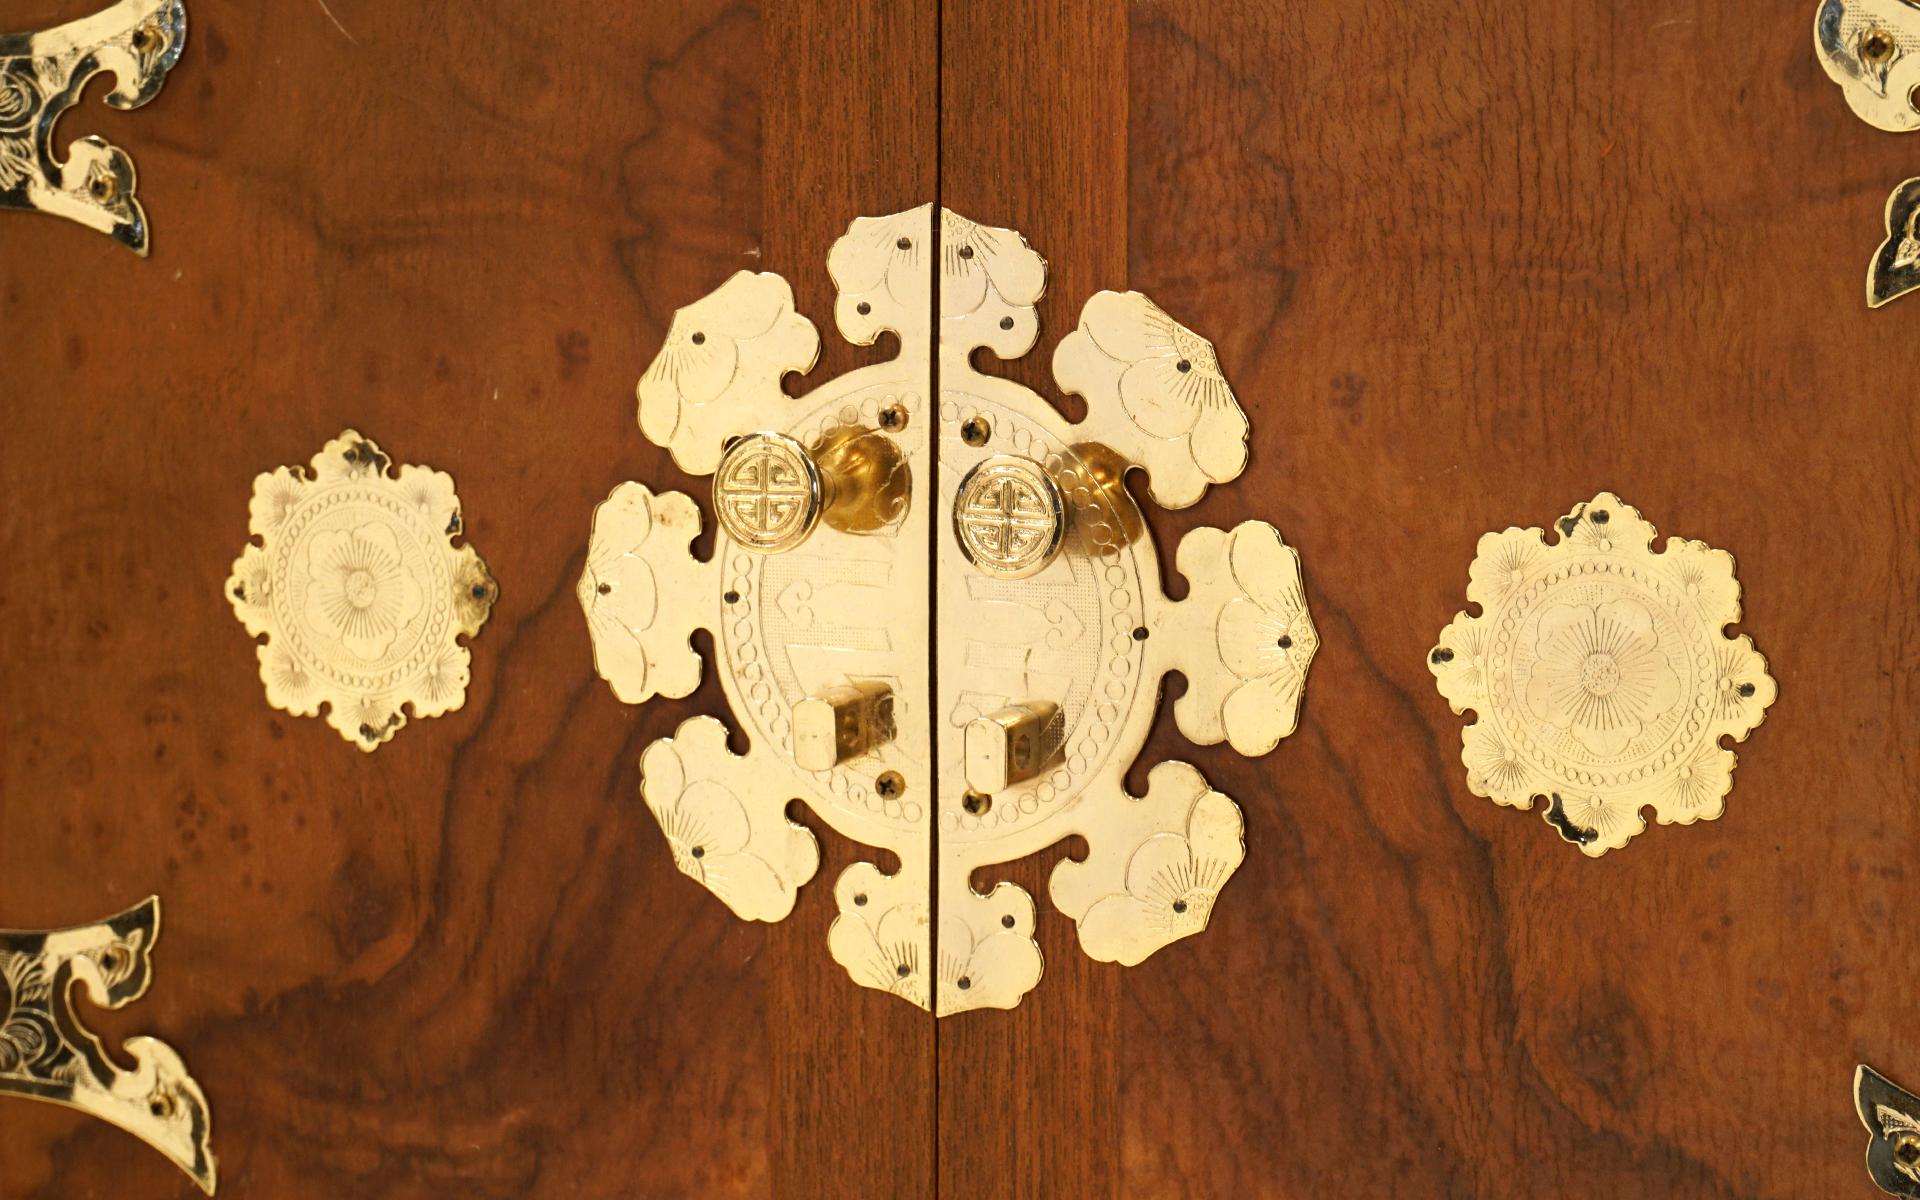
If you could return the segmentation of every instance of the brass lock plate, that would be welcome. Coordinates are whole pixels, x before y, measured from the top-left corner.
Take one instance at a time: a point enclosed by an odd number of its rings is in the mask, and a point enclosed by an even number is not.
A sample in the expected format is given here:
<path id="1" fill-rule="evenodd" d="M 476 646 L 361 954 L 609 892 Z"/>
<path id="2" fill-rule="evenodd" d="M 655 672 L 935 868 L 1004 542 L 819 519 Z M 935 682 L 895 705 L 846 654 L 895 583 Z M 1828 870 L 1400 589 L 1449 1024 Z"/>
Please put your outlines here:
<path id="1" fill-rule="evenodd" d="M 1317 637 L 1307 616 L 1297 557 L 1265 523 L 1191 531 L 1177 548 L 1188 597 L 1167 599 L 1156 549 L 1125 473 L 1142 467 L 1154 501 L 1181 508 L 1245 468 L 1248 426 L 1208 343 L 1136 293 L 1098 293 L 1053 360 L 1060 389 L 1086 397 L 1088 419 L 1073 425 L 1035 391 L 971 367 L 976 349 L 1015 359 L 1033 347 L 1046 265 L 1019 235 L 927 207 L 855 222 L 829 253 L 840 333 L 857 345 L 896 333 L 900 354 L 789 398 L 780 380 L 813 364 L 818 338 L 777 275 L 741 273 L 678 313 L 638 389 L 640 427 L 692 474 L 711 474 L 721 533 L 709 562 L 689 554 L 701 518 L 692 498 L 623 483 L 596 513 L 580 591 L 599 671 L 627 703 L 691 693 L 701 670 L 688 638 L 697 627 L 713 631 L 725 694 L 751 745 L 734 756 L 718 721 L 698 716 L 642 756 L 643 791 L 681 867 L 746 919 L 780 920 L 820 863 L 812 834 L 785 815 L 796 797 L 844 836 L 898 855 L 895 874 L 858 862 L 838 879 L 830 951 L 855 980 L 943 1014 L 1015 1006 L 1041 975 L 1032 897 L 1009 882 L 979 894 L 969 878 L 1079 834 L 1093 847 L 1088 860 L 1058 864 L 1050 891 L 1093 957 L 1130 964 L 1205 926 L 1215 895 L 1243 858 L 1240 809 L 1184 762 L 1155 766 L 1146 798 L 1128 797 L 1121 781 L 1146 740 L 1164 674 L 1180 670 L 1190 683 L 1174 714 L 1189 739 L 1261 755 L 1292 731 Z M 929 303 L 938 270 L 938 334 Z"/>

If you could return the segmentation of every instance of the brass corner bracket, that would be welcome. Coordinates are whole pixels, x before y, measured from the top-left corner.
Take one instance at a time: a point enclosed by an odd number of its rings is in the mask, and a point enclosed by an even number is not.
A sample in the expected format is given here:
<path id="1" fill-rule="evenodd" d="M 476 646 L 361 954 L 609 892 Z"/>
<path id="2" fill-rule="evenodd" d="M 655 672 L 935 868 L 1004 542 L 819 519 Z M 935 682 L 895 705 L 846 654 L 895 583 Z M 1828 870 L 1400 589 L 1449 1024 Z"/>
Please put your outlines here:
<path id="1" fill-rule="evenodd" d="M 136 1063 L 132 1071 L 120 1069 L 97 1038 L 80 1024 L 71 1006 L 71 992 L 78 985 L 94 1005 L 120 1010 L 143 996 L 152 980 L 151 956 L 160 928 L 160 901 L 152 896 L 128 911 L 94 924 L 53 931 L 0 931 L 0 1069 L 0 1093 L 70 1106 L 135 1135 L 174 1162 L 210 1196 L 216 1189 L 216 1164 L 210 1149 L 210 1117 L 204 1094 L 172 1047 L 149 1037 L 130 1038 L 122 1049 Z"/>
<path id="2" fill-rule="evenodd" d="M 780 921 L 821 863 L 814 835 L 785 814 L 794 798 L 850 840 L 896 853 L 897 872 L 858 862 L 839 876 L 829 949 L 854 980 L 942 1014 L 1015 1006 L 1042 974 L 1032 897 L 1010 882 L 977 892 L 974 874 L 1084 835 L 1092 854 L 1057 863 L 1050 892 L 1093 958 L 1132 964 L 1205 926 L 1217 893 L 1243 860 L 1241 810 L 1185 762 L 1154 766 L 1145 798 L 1127 795 L 1122 779 L 1145 742 L 1166 673 L 1188 678 L 1175 718 L 1189 740 L 1264 755 L 1293 730 L 1317 637 L 1306 610 L 1298 557 L 1265 522 L 1189 531 L 1176 550 L 1189 595 L 1169 600 L 1153 539 L 1125 474 L 1140 468 L 1153 501 L 1183 508 L 1244 470 L 1249 427 L 1209 344 L 1138 293 L 1098 292 L 1053 357 L 1055 382 L 1087 400 L 1087 419 L 1073 425 L 1034 390 L 971 366 L 976 349 L 1015 359 L 1033 348 L 1046 265 L 1020 235 L 928 206 L 853 223 L 828 254 L 840 334 L 858 346 L 895 333 L 900 353 L 788 397 L 780 381 L 813 366 L 820 340 L 779 275 L 741 272 L 676 314 L 637 390 L 640 429 L 690 474 L 711 476 L 719 540 L 708 561 L 690 554 L 702 517 L 692 497 L 625 482 L 596 510 L 579 597 L 591 629 L 597 669 L 626 703 L 691 694 L 702 672 L 689 635 L 711 631 L 726 697 L 751 745 L 736 756 L 719 721 L 696 716 L 643 754 L 641 786 L 680 867 L 745 919 Z"/>
<path id="3" fill-rule="evenodd" d="M 1857 1067 L 1853 1087 L 1856 1112 L 1871 1136 L 1865 1158 L 1871 1179 L 1881 1190 L 1893 1196 L 1920 1199 L 1920 1098 L 1900 1088 L 1865 1064 Z"/>
<path id="4" fill-rule="evenodd" d="M 72 142 L 63 163 L 51 142 L 60 115 L 77 102 L 88 82 L 102 72 L 112 72 L 116 81 L 105 102 L 118 109 L 138 108 L 152 100 L 179 58 L 186 39 L 185 0 L 122 0 L 101 12 L 43 31 L 0 35 L 0 208 L 31 210 L 63 217 L 104 233 L 145 257 L 150 238 L 144 211 L 136 197 L 136 174 L 131 156 L 94 135 Z"/>

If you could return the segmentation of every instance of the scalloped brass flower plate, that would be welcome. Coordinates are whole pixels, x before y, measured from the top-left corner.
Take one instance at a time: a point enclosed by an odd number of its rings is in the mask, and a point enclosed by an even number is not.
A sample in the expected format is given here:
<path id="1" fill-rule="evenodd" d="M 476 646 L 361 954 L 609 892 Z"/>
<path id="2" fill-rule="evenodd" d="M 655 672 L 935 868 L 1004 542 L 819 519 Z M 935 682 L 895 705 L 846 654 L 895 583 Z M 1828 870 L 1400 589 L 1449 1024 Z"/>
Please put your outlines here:
<path id="1" fill-rule="evenodd" d="M 1724 628 L 1740 620 L 1740 592 L 1730 554 L 1676 537 L 1656 554 L 1654 527 L 1611 493 L 1602 493 L 1556 522 L 1553 543 L 1540 528 L 1513 528 L 1481 537 L 1466 596 L 1480 614 L 1459 613 L 1428 656 L 1429 667 L 1455 714 L 1472 708 L 1481 719 L 1463 730 L 1463 759 L 1473 794 L 1525 810 L 1544 797 L 1546 820 L 1591 858 L 1623 846 L 1646 826 L 1640 812 L 1650 807 L 1663 825 L 1720 817 L 1737 757 L 1720 739 L 1745 740 L 1777 696 L 1774 682 L 1748 636 L 1728 638 Z"/>
<path id="2" fill-rule="evenodd" d="M 210 1149 L 210 1120 L 206 1098 L 174 1049 L 150 1037 L 134 1037 L 121 1048 L 134 1062 L 133 1070 L 123 1070 L 96 1037 L 80 1024 L 70 1002 L 74 987 L 82 987 L 93 1005 L 119 1010 L 143 996 L 152 979 L 151 955 L 159 934 L 160 904 L 154 896 L 139 905 L 102 922 L 55 931 L 0 931 L 0 1094 L 64 1104 L 107 1122 L 143 1140 L 179 1166 L 210 1196 L 216 1191 L 216 1165 Z"/>
<path id="3" fill-rule="evenodd" d="M 453 544 L 464 528 L 451 476 L 419 465 L 395 470 L 379 446 L 348 429 L 313 457 L 310 470 L 286 466 L 255 478 L 249 530 L 258 542 L 245 547 L 225 586 L 236 615 L 257 640 L 260 671 L 270 705 L 298 716 L 313 716 L 325 708 L 327 723 L 348 741 L 371 753 L 405 725 L 409 708 L 414 717 L 435 717 L 463 705 L 471 655 L 461 640 L 479 633 L 498 594 L 495 582 L 472 546 Z"/>
<path id="4" fill-rule="evenodd" d="M 1261 755 L 1292 731 L 1317 638 L 1306 612 L 1297 556 L 1266 523 L 1191 531 L 1177 549 L 1189 596 L 1168 600 L 1154 543 L 1124 473 L 1144 467 L 1156 502 L 1182 508 L 1244 469 L 1248 426 L 1208 344 L 1137 293 L 1097 293 L 1053 358 L 1060 389 L 1086 397 L 1088 417 L 1076 426 L 1031 389 L 971 367 L 977 348 L 1015 359 L 1033 346 L 1046 265 L 1019 235 L 927 207 L 854 222 L 829 253 L 840 333 L 860 346 L 893 331 L 900 353 L 789 398 L 781 378 L 813 365 L 819 338 L 778 275 L 741 273 L 678 313 L 637 390 L 641 430 L 692 474 L 715 473 L 721 527 L 710 561 L 690 555 L 702 518 L 691 497 L 623 483 L 596 512 L 580 592 L 600 673 L 626 703 L 691 694 L 702 672 L 689 635 L 712 631 L 726 697 L 748 736 L 747 754 L 732 754 L 720 722 L 698 716 L 643 754 L 641 786 L 680 867 L 745 919 L 784 919 L 821 862 L 814 836 L 785 813 L 796 798 L 844 836 L 899 856 L 894 874 L 862 861 L 840 874 L 828 947 L 854 980 L 942 1014 L 1015 1006 L 1042 974 L 1032 897 L 1010 882 L 976 892 L 975 873 L 1084 835 L 1091 856 L 1057 865 L 1050 892 L 1093 957 L 1130 964 L 1205 926 L 1217 892 L 1243 859 L 1240 809 L 1185 762 L 1154 766 L 1145 798 L 1128 796 L 1122 779 L 1145 743 L 1165 673 L 1181 671 L 1190 683 L 1174 714 L 1189 739 Z"/>
<path id="5" fill-rule="evenodd" d="M 1854 1089 L 1856 1111 L 1871 1136 L 1866 1156 L 1870 1177 L 1881 1190 L 1893 1196 L 1920 1200 L 1920 1098 L 1895 1085 L 1868 1066 L 1857 1066 Z"/>
<path id="6" fill-rule="evenodd" d="M 144 211 L 136 198 L 136 174 L 129 154 L 94 135 L 71 143 L 64 163 L 55 156 L 52 138 L 59 116 L 79 100 L 88 82 L 103 71 L 112 72 L 116 81 L 105 102 L 118 109 L 138 108 L 155 97 L 184 48 L 186 29 L 185 0 L 121 0 L 105 10 L 45 31 L 0 35 L 0 208 L 28 210 L 64 217 L 108 235 L 144 256 L 150 240 Z"/>

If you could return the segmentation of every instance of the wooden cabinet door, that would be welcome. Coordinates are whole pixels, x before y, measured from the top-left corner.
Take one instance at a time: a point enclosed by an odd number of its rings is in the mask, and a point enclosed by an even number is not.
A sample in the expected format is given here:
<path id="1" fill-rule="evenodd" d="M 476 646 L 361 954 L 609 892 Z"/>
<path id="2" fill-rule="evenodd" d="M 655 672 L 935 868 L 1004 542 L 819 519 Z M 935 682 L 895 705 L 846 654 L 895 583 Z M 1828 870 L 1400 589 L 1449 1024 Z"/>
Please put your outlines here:
<path id="1" fill-rule="evenodd" d="M 1903 305 L 1869 314 L 1859 292 L 1886 191 L 1913 170 L 1906 144 L 1855 121 L 1812 58 L 1806 13 L 1709 0 L 1694 4 L 1041 2 L 443 5 L 190 1 L 189 50 L 156 103 L 122 116 L 90 100 L 64 118 L 61 141 L 97 130 L 133 153 L 154 237 L 148 261 L 71 223 L 0 213 L 0 564 L 0 925 L 42 929 L 99 918 L 157 892 L 166 906 L 152 992 L 129 1010 L 84 1015 L 112 1043 L 146 1032 L 177 1045 L 211 1097 L 223 1195 L 285 1197 L 1746 1197 L 1870 1196 L 1848 1087 L 1856 1061 L 1920 1080 L 1908 1016 L 1916 683 L 1916 343 Z M 1249 471 L 1190 510 L 1149 513 L 1163 548 L 1192 526 L 1267 518 L 1301 551 L 1321 641 L 1299 732 L 1263 760 L 1186 745 L 1165 713 L 1137 769 L 1184 757 L 1244 808 L 1248 856 L 1202 933 L 1129 970 L 1090 962 L 1044 896 L 1058 848 L 1000 872 L 1039 897 L 1046 979 L 1017 1009 L 941 1020 L 851 983 L 824 951 L 831 879 L 855 852 L 816 821 L 824 867 L 784 925 L 745 925 L 675 872 L 636 787 L 639 751 L 721 695 L 625 708 L 596 679 L 574 592 L 592 506 L 623 478 L 700 493 L 633 425 L 632 388 L 675 310 L 739 269 L 780 271 L 817 324 L 833 311 L 823 253 L 851 218 L 938 200 L 972 219 L 1020 229 L 1051 263 L 1040 347 L 1002 370 L 1055 395 L 1045 364 L 1093 290 L 1136 287 L 1211 339 L 1254 427 Z M 1718 822 L 1651 829 L 1625 850 L 1589 862 L 1538 821 L 1467 792 L 1458 729 L 1424 666 L 1484 531 L 1546 523 L 1602 488 L 1739 558 L 1747 621 L 1782 688 Z M 463 708 L 360 755 L 324 726 L 266 708 L 251 647 L 217 590 L 244 541 L 252 476 L 307 457 L 346 427 L 455 476 L 471 540 L 502 583 Z M 193 1186 L 133 1139 L 67 1111 L 0 1098 L 0 1196 L 187 1197 Z M 11 0 L 0 27 L 41 27 L 84 13 L 81 0 Z M 829 336 L 816 378 L 865 360 Z"/>
<path id="2" fill-rule="evenodd" d="M 634 385 L 674 311 L 740 268 L 781 270 L 816 321 L 832 313 L 823 254 L 852 214 L 923 204 L 934 192 L 935 23 L 926 6 L 615 4 L 190 3 L 187 52 L 153 105 L 123 116 L 90 99 L 63 120 L 63 139 L 97 131 L 133 153 L 154 238 L 148 261 L 77 224 L 0 213 L 0 481 L 0 555 L 0 926 L 43 929 L 100 918 L 156 892 L 165 905 L 153 989 L 137 1006 L 85 1017 L 113 1043 L 146 1032 L 175 1044 L 209 1094 L 222 1197 L 437 1198 L 914 1195 L 932 1175 L 932 1022 L 909 1005 L 850 986 L 823 947 L 831 889 L 809 888 L 786 926 L 744 925 L 674 870 L 636 787 L 639 751 L 719 691 L 683 703 L 624 707 L 592 673 L 587 630 L 574 596 L 593 506 L 623 478 L 700 491 L 634 428 Z M 468 533 L 502 585 L 463 708 L 362 755 L 325 726 L 267 708 L 252 646 L 220 592 L 244 541 L 254 474 L 307 459 L 348 426 L 455 477 Z M 160 1156 L 108 1126 L 53 1107 L 0 1098 L 0 1196 L 197 1196 Z M 47 26 L 88 12 L 89 0 L 7 0 L 0 26 Z M 856 355 L 830 343 L 818 370 L 843 371 Z M 849 862 L 849 846 L 826 839 L 825 873 Z"/>
<path id="3" fill-rule="evenodd" d="M 1254 428 L 1250 470 L 1190 511 L 1153 514 L 1161 546 L 1187 527 L 1266 517 L 1301 551 L 1321 646 L 1298 733 L 1259 762 L 1185 745 L 1166 715 L 1142 762 L 1187 757 L 1245 808 L 1247 857 L 1204 932 L 1127 971 L 1087 964 L 1063 921 L 1040 922 L 1048 978 L 1010 1018 L 953 1019 L 939 1026 L 941 1194 L 1099 1197 L 1871 1197 L 1850 1088 L 1856 1062 L 1920 1079 L 1911 970 L 1920 930 L 1908 923 L 1920 763 L 1915 746 L 1919 415 L 1912 401 L 1920 308 L 1867 311 L 1861 286 L 1889 190 L 1915 172 L 1915 146 L 1855 120 L 1811 52 L 1812 5 L 1374 2 L 1053 4 L 944 0 L 941 189 L 950 207 L 1025 232 L 1053 266 L 1041 347 L 1013 371 L 1042 384 L 1049 350 L 1093 288 L 1134 286 L 1211 340 Z M 1464 598 L 1467 568 L 1484 531 L 1547 524 L 1606 487 L 1670 534 L 1705 540 L 1738 556 L 1748 629 L 1779 679 L 1780 699 L 1746 745 L 1722 820 L 1648 830 L 1625 849 L 1589 862 L 1538 820 L 1468 794 L 1459 730 L 1424 661 Z M 1040 894 L 1053 854 L 1012 876 Z"/>

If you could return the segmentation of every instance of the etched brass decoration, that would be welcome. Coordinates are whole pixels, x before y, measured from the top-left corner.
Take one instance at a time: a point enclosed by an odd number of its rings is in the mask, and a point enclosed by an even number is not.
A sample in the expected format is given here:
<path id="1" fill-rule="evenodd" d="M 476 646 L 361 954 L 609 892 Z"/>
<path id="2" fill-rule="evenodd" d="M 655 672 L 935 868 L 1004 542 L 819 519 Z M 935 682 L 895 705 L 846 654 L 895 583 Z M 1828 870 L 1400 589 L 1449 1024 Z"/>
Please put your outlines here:
<path id="1" fill-rule="evenodd" d="M 724 455 L 714 477 L 714 505 L 717 517 L 730 539 L 746 550 L 771 553 L 792 549 L 805 541 L 815 528 L 824 505 L 824 484 L 810 452 L 796 440 L 777 433 L 755 433 L 739 439 Z"/>
<path id="2" fill-rule="evenodd" d="M 52 139 L 60 115 L 78 101 L 90 79 L 110 71 L 116 82 L 104 99 L 115 109 L 135 109 L 153 100 L 182 52 L 186 34 L 185 0 L 123 0 L 102 11 L 44 31 L 0 35 L 0 208 L 28 210 L 64 217 L 108 235 L 145 257 L 150 238 L 144 210 L 136 198 L 136 173 L 129 154 L 94 135 L 69 144 L 64 162 L 58 157 Z"/>
<path id="3" fill-rule="evenodd" d="M 1168 600 L 1154 543 L 1124 474 L 1138 466 L 1155 501 L 1181 508 L 1245 468 L 1248 426 L 1208 344 L 1137 293 L 1099 292 L 1054 357 L 1056 382 L 1087 400 L 1087 419 L 1072 424 L 1035 391 L 970 365 L 976 349 L 1015 359 L 1033 347 L 1046 265 L 1018 234 L 927 207 L 854 222 L 829 253 L 840 333 L 859 345 L 896 332 L 900 354 L 789 398 L 780 380 L 812 365 L 819 345 L 779 277 L 742 273 L 677 313 L 638 389 L 640 427 L 688 472 L 716 475 L 717 549 L 706 563 L 689 553 L 701 521 L 691 498 L 623 483 L 596 512 L 579 596 L 592 630 L 596 667 L 625 702 L 691 694 L 700 679 L 691 633 L 712 631 L 726 698 L 747 732 L 747 754 L 734 755 L 719 721 L 698 716 L 642 756 L 642 789 L 681 867 L 744 918 L 780 920 L 820 864 L 813 836 L 786 816 L 796 798 L 843 835 L 899 856 L 895 875 L 858 862 L 837 880 L 829 949 L 855 980 L 943 1014 L 1017 1004 L 1042 974 L 1032 898 L 1011 882 L 976 892 L 975 874 L 1081 834 L 1093 848 L 1085 861 L 1060 861 L 1050 891 L 1093 957 L 1130 964 L 1205 926 L 1216 894 L 1243 858 L 1240 809 L 1184 762 L 1153 767 L 1144 799 L 1127 795 L 1122 780 L 1144 744 L 1167 672 L 1188 678 L 1175 721 L 1191 740 L 1263 755 L 1293 730 L 1317 636 L 1307 615 L 1297 556 L 1267 524 L 1190 531 L 1178 545 L 1187 598 Z M 819 519 L 798 536 L 814 487 Z M 939 333 L 929 328 L 937 265 Z"/>
<path id="4" fill-rule="evenodd" d="M 926 1006 L 932 957 L 929 858 L 933 798 L 927 654 L 932 417 L 928 402 L 933 213 L 927 206 L 891 222 L 857 221 L 832 249 L 828 266 L 839 290 L 837 328 L 851 342 L 869 346 L 888 330 L 900 339 L 897 356 L 822 382 L 796 399 L 782 391 L 783 376 L 812 367 L 819 338 L 779 276 L 742 272 L 675 314 L 662 347 L 636 388 L 641 430 L 693 475 L 713 475 L 719 526 L 713 557 L 702 563 L 689 553 L 702 521 L 691 497 L 625 482 L 596 510 L 579 595 L 592 635 L 596 667 L 623 702 L 688 695 L 698 684 L 702 666 L 688 639 L 696 628 L 712 633 L 727 702 L 747 733 L 748 751 L 736 756 L 719 721 L 697 716 L 641 756 L 642 794 L 666 836 L 676 864 L 745 920 L 780 921 L 820 865 L 815 838 L 785 813 L 796 798 L 841 834 L 899 857 L 896 874 L 862 861 L 843 871 L 834 888 L 840 914 L 827 934 L 832 954 L 856 980 Z M 804 520 L 814 471 L 819 475 L 818 521 Z M 863 706 L 885 692 L 886 714 Z"/>
<path id="5" fill-rule="evenodd" d="M 1856 1111 L 1870 1135 L 1866 1158 L 1871 1179 L 1882 1191 L 1897 1197 L 1920 1198 L 1920 1098 L 1900 1088 L 1868 1066 L 1860 1065 L 1855 1072 L 1854 1091 Z"/>
<path id="6" fill-rule="evenodd" d="M 1851 109 L 1862 119 L 1883 131 L 1906 133 L 1920 128 L 1920 7 L 1909 0 L 1819 0 L 1815 22 L 1816 53 L 1829 78 L 1841 88 Z"/>
<path id="7" fill-rule="evenodd" d="M 270 705 L 298 716 L 315 716 L 324 706 L 328 725 L 366 752 L 379 748 L 413 717 L 434 717 L 461 707 L 469 678 L 470 652 L 461 640 L 479 633 L 498 595 L 495 583 L 473 547 L 455 543 L 464 529 L 451 477 L 424 466 L 402 466 L 395 472 L 387 455 L 371 441 L 348 429 L 313 457 L 310 470 L 286 466 L 255 478 L 249 530 L 258 543 L 245 546 L 225 587 L 237 617 L 257 640 L 260 671 Z"/>
<path id="8" fill-rule="evenodd" d="M 1556 522 L 1552 544 L 1540 528 L 1513 528 L 1481 537 L 1466 596 L 1481 612 L 1458 614 L 1428 656 L 1429 668 L 1455 714 L 1471 709 L 1481 718 L 1463 730 L 1463 759 L 1472 793 L 1523 810 L 1544 798 L 1547 821 L 1591 858 L 1623 846 L 1646 826 L 1640 812 L 1650 807 L 1661 824 L 1688 824 L 1721 816 L 1737 758 L 1721 739 L 1745 740 L 1777 696 L 1775 683 L 1748 636 L 1727 637 L 1724 629 L 1740 620 L 1740 592 L 1729 553 L 1676 537 L 1655 553 L 1655 528 L 1617 497 L 1603 492 Z"/>
<path id="9" fill-rule="evenodd" d="M 1829 77 L 1841 88 L 1851 109 L 1862 119 L 1882 131 L 1905 133 L 1920 129 L 1920 4 L 1912 0 L 1820 0 L 1815 21 L 1816 54 Z M 1869 263 L 1866 287 L 1868 306 L 1876 309 L 1920 287 L 1920 181 L 1919 177 L 1898 185 L 1889 196 L 1885 211 L 1886 236 Z"/>
<path id="10" fill-rule="evenodd" d="M 205 1096 L 174 1049 L 150 1037 L 133 1037 L 120 1048 L 135 1066 L 124 1070 L 96 1037 L 81 1025 L 70 1001 L 75 987 L 82 988 L 90 1004 L 120 1010 L 144 995 L 152 979 L 151 955 L 159 933 L 160 909 L 157 898 L 150 898 L 132 909 L 95 924 L 53 931 L 0 931 L 0 1094 L 68 1105 L 136 1136 L 173 1161 L 210 1196 L 216 1189 L 216 1165 L 210 1149 L 210 1118 Z"/>
<path id="11" fill-rule="evenodd" d="M 1060 491 L 1037 462 L 1017 456 L 997 455 L 975 464 L 961 481 L 954 507 L 954 529 L 961 551 L 969 563 L 987 575 L 1005 579 L 1021 579 L 1037 574 L 1053 561 L 1063 542 L 1067 518 Z"/>
<path id="12" fill-rule="evenodd" d="M 1920 177 L 1903 182 L 1889 198 L 1886 211 L 1887 237 L 1874 256 L 1869 272 L 1867 287 L 1869 307 L 1877 308 L 1920 288 Z"/>

